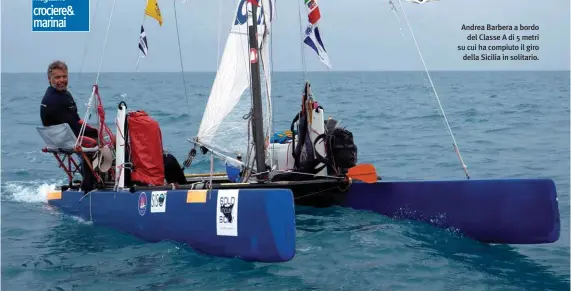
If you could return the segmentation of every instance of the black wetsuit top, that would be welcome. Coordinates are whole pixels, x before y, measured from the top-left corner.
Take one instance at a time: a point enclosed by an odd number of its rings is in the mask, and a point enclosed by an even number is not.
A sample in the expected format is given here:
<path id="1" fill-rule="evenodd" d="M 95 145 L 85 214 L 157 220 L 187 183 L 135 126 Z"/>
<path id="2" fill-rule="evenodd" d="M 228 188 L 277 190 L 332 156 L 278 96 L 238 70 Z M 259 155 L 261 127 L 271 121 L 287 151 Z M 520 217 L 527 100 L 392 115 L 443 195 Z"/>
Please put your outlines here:
<path id="1" fill-rule="evenodd" d="M 64 123 L 68 123 L 75 135 L 78 136 L 81 129 L 80 118 L 77 111 L 77 106 L 70 92 L 68 91 L 59 91 L 51 86 L 49 86 L 46 91 L 41 103 L 40 114 L 43 126 L 50 126 Z M 86 126 L 84 135 L 88 137 L 97 138 L 97 130 Z"/>

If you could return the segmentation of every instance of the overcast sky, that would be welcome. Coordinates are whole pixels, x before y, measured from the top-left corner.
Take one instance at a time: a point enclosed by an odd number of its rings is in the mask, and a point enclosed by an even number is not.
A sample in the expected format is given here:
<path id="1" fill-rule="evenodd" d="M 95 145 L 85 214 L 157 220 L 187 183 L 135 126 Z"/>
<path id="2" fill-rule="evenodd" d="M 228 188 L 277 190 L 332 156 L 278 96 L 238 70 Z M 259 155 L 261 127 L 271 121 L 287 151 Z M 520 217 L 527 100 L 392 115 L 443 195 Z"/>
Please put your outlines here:
<path id="1" fill-rule="evenodd" d="M 445 0 L 419 5 L 402 1 L 403 5 L 429 70 L 569 70 L 570 59 L 569 0 Z M 320 30 L 334 70 L 423 70 L 423 66 L 401 10 L 399 15 L 403 38 L 397 19 L 391 11 L 387 0 L 361 0 L 357 1 L 321 0 L 319 4 L 322 15 Z M 180 64 L 173 1 L 176 3 L 184 66 L 186 71 L 216 71 L 218 47 L 221 55 L 235 8 L 235 0 L 189 0 L 185 5 L 176 0 L 159 0 L 164 22 L 161 28 L 155 20 L 147 17 L 145 24 L 150 56 L 139 64 L 139 71 L 180 71 Z M 2 72 L 44 72 L 48 63 L 55 59 L 65 60 L 73 71 L 78 71 L 88 44 L 83 71 L 97 71 L 112 4 L 112 0 L 91 0 L 92 13 L 99 1 L 96 17 L 90 33 L 31 33 L 31 0 L 3 0 L 2 4 Z M 525 43 L 539 45 L 539 51 L 531 52 L 539 57 L 539 61 L 463 61 L 464 53 L 457 50 L 458 45 L 479 44 L 512 44 L 514 41 L 469 41 L 465 39 L 470 32 L 461 30 L 462 24 L 538 25 L 540 31 L 506 31 L 518 35 L 539 34 L 539 40 Z M 138 38 L 146 0 L 116 1 L 108 42 L 101 71 L 134 71 L 138 53 Z M 277 0 L 277 18 L 273 33 L 274 70 L 301 70 L 301 42 L 298 4 L 303 4 L 303 0 L 291 1 Z M 320 63 L 315 55 L 306 49 L 307 70 L 324 70 L 325 66 Z M 394 0 L 397 9 L 401 9 L 398 0 Z M 488 31 L 492 35 L 505 33 Z"/>

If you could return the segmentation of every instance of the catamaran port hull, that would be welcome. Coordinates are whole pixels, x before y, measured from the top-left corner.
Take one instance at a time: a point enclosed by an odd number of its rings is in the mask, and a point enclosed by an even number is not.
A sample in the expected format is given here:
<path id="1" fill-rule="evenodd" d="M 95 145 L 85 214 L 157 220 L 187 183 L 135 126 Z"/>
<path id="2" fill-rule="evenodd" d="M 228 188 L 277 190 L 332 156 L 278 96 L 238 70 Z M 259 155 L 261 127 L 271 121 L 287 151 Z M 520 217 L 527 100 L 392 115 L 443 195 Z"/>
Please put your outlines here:
<path id="1" fill-rule="evenodd" d="M 420 220 L 441 228 L 456 230 L 463 235 L 484 243 L 507 244 L 532 244 L 551 243 L 557 241 L 560 235 L 560 217 L 555 183 L 549 179 L 491 179 L 489 180 L 411 181 L 378 182 L 370 184 L 364 183 L 353 183 L 344 203 L 345 206 L 361 210 L 367 210 L 395 218 Z"/>
<path id="2" fill-rule="evenodd" d="M 149 242 L 158 242 L 167 240 L 185 243 L 198 252 L 221 257 L 238 257 L 247 261 L 274 262 L 290 261 L 295 256 L 295 210 L 292 192 L 288 189 L 225 189 L 209 191 L 176 190 L 124 192 L 96 191 L 84 196 L 84 192 L 72 191 L 58 191 L 48 194 L 48 203 L 56 207 L 66 214 L 79 217 L 98 225 L 109 227 L 128 233 Z"/>

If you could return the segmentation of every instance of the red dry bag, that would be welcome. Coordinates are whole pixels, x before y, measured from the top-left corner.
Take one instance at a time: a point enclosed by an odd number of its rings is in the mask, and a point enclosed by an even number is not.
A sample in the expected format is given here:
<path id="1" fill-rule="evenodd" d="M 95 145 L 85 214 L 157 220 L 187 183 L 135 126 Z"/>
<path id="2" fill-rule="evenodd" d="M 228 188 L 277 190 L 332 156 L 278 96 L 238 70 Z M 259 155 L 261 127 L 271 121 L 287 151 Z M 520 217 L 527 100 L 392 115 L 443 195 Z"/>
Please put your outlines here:
<path id="1" fill-rule="evenodd" d="M 155 186 L 164 184 L 164 168 L 163 155 L 162 136 L 159 124 L 144 111 L 128 112 L 127 119 L 128 135 L 130 150 L 130 154 L 132 166 L 131 177 L 132 181 L 147 185 Z"/>

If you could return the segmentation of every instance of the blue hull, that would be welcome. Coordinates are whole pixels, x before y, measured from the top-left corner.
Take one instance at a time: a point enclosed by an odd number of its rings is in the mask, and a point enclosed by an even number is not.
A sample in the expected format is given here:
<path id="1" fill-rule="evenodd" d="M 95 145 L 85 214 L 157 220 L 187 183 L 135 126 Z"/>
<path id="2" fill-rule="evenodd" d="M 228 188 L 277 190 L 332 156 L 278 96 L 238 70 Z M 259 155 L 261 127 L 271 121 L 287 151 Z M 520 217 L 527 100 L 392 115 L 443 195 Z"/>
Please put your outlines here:
<path id="1" fill-rule="evenodd" d="M 402 181 L 386 182 L 382 181 L 372 184 L 354 183 L 347 194 L 344 206 L 362 210 L 368 210 L 391 217 L 424 221 L 441 228 L 454 228 L 466 236 L 485 243 L 512 244 L 530 244 L 551 243 L 557 241 L 560 235 L 560 218 L 555 183 L 549 179 L 496 179 L 491 180 L 427 181 Z"/>
<path id="2" fill-rule="evenodd" d="M 292 191 L 285 189 L 230 189 L 207 192 L 202 190 L 193 191 L 182 190 L 123 192 L 102 191 L 94 192 L 83 198 L 83 192 L 68 191 L 49 193 L 47 202 L 67 214 L 81 217 L 86 220 L 91 220 L 94 224 L 114 228 L 133 235 L 150 242 L 169 240 L 185 243 L 198 252 L 223 257 L 238 257 L 247 261 L 280 262 L 291 260 L 295 254 L 295 211 Z"/>
<path id="3" fill-rule="evenodd" d="M 111 227 L 134 235 L 149 242 L 171 240 L 185 243 L 199 252 L 216 256 L 241 258 L 248 261 L 281 262 L 291 260 L 295 254 L 295 213 L 294 202 L 300 206 L 308 190 L 317 187 L 331 187 L 331 182 L 315 181 L 304 184 L 235 185 L 243 189 L 215 189 L 208 193 L 204 190 L 144 190 L 133 193 L 104 191 L 93 192 L 82 199 L 83 192 L 66 191 L 48 195 L 48 203 L 57 207 L 65 213 L 91 220 L 96 224 Z M 353 182 L 348 190 L 335 193 L 321 193 L 322 197 L 338 197 L 330 202 L 337 201 L 341 206 L 370 211 L 395 218 L 423 221 L 440 228 L 451 228 L 468 237 L 484 243 L 513 244 L 530 244 L 551 243 L 557 241 L 560 235 L 560 219 L 555 184 L 550 179 L 499 179 L 495 180 L 423 181 L 380 181 L 372 184 Z M 234 223 L 235 228 L 220 228 L 229 220 Z M 166 194 L 162 207 L 159 201 L 160 193 Z"/>

